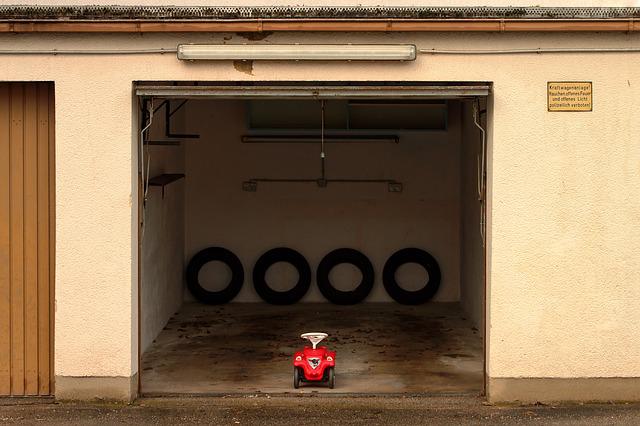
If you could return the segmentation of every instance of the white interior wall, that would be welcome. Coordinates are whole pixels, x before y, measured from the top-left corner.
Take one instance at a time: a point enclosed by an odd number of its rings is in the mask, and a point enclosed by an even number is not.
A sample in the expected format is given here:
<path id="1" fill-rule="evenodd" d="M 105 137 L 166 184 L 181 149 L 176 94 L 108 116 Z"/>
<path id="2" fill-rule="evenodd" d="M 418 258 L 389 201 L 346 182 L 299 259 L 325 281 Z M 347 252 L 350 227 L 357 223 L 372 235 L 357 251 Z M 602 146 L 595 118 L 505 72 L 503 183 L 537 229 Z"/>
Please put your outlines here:
<path id="1" fill-rule="evenodd" d="M 184 281 L 184 226 L 185 184 L 183 179 L 169 184 L 164 189 L 164 197 L 160 187 L 149 187 L 144 213 L 144 229 L 142 237 L 141 266 L 141 294 L 142 336 L 141 349 L 143 353 L 167 323 L 168 319 L 178 310 L 182 302 Z M 152 177 L 166 173 L 184 173 L 184 145 L 172 146 L 148 145 L 145 157 L 150 160 L 149 176 Z M 166 139 L 164 128 L 164 110 L 159 108 L 149 134 L 149 139 Z M 171 117 L 173 132 L 179 132 L 183 123 L 182 111 Z"/>
<path id="2" fill-rule="evenodd" d="M 405 184 L 403 193 L 389 193 L 385 184 L 331 184 L 326 188 L 319 188 L 314 184 L 259 184 L 257 192 L 242 192 L 242 182 L 254 177 L 295 177 L 316 178 L 319 174 L 319 146 L 312 144 L 245 144 L 240 139 L 245 132 L 245 104 L 241 101 L 192 101 L 188 104 L 187 125 L 190 132 L 200 133 L 203 138 L 186 144 L 186 255 L 188 260 L 198 251 L 209 246 L 223 246 L 233 251 L 241 260 L 245 268 L 245 284 L 235 302 L 255 302 L 260 300 L 252 286 L 251 273 L 254 263 L 263 252 L 278 246 L 288 246 L 301 252 L 310 263 L 313 273 L 324 255 L 336 248 L 350 247 L 363 251 L 373 263 L 376 273 L 376 283 L 367 301 L 390 301 L 381 283 L 382 268 L 387 258 L 396 250 L 412 246 L 427 249 L 438 261 L 442 271 L 442 284 L 435 301 L 458 301 L 460 293 L 460 145 L 460 106 L 454 102 L 450 104 L 448 132 L 402 133 L 400 144 L 383 143 L 327 144 L 327 177 L 395 179 Z M 422 284 L 425 272 L 420 268 L 408 266 L 398 273 L 400 282 Z M 332 278 L 339 285 L 355 275 L 349 268 L 336 268 Z M 325 300 L 316 288 L 315 279 L 303 302 L 321 302 Z M 274 268 L 273 275 L 286 282 L 293 282 L 289 268 Z M 202 281 L 208 280 L 203 268 Z"/>
<path id="3" fill-rule="evenodd" d="M 471 102 L 464 102 L 461 108 L 462 112 L 461 159 L 461 274 L 461 303 L 464 310 L 479 330 L 484 326 L 483 306 L 484 290 L 484 252 L 480 227 L 480 220 L 481 205 L 478 199 L 478 161 L 481 151 L 481 135 L 479 130 L 473 123 L 473 107 Z"/>

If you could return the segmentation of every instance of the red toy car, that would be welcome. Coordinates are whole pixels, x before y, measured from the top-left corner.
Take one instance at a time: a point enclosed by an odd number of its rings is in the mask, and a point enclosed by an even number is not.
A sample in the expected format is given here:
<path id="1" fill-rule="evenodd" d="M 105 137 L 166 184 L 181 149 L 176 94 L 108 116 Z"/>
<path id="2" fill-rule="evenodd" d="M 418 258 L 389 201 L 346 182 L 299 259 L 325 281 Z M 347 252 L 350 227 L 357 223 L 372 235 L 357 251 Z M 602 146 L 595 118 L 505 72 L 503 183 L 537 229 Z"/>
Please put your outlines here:
<path id="1" fill-rule="evenodd" d="M 311 341 L 312 347 L 306 346 L 301 350 L 294 354 L 294 373 L 293 380 L 294 388 L 299 388 L 301 382 L 314 383 L 320 383 L 324 382 L 328 383 L 329 388 L 334 388 L 335 382 L 335 351 L 330 351 L 326 346 L 317 347 L 317 344 L 328 336 L 326 333 L 305 333 L 301 335 L 301 338 Z"/>

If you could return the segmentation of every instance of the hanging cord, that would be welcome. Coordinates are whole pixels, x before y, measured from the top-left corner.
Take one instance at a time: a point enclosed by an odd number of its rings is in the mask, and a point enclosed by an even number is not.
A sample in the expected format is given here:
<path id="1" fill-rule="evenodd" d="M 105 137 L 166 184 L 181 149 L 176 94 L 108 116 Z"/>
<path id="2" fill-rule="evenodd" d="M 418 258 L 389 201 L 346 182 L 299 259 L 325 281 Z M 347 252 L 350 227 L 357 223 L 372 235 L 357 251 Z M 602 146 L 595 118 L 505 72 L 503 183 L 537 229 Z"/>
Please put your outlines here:
<path id="1" fill-rule="evenodd" d="M 149 114 L 148 122 L 142 129 L 140 133 L 140 171 L 143 188 L 143 199 L 142 214 L 143 216 L 141 226 L 142 237 L 144 237 L 144 232 L 145 228 L 144 223 L 144 219 L 145 207 L 147 199 L 147 194 L 149 186 L 149 178 L 150 156 L 147 151 L 146 162 L 146 171 L 145 168 L 145 133 L 151 126 L 153 122 L 153 115 L 154 111 L 153 102 L 153 97 L 148 104 L 145 103 L 147 113 Z"/>
<path id="2" fill-rule="evenodd" d="M 325 169 L 325 156 L 326 158 L 325 151 L 325 101 L 323 98 L 321 101 L 321 180 L 322 186 L 326 186 Z"/>
<path id="3" fill-rule="evenodd" d="M 479 100 L 475 100 L 473 104 L 473 117 L 475 126 L 480 130 L 481 134 L 481 152 L 479 161 L 478 180 L 477 188 L 478 192 L 478 201 L 484 201 L 485 181 L 485 156 L 486 134 L 484 129 L 481 125 L 479 121 Z"/>
<path id="4" fill-rule="evenodd" d="M 145 133 L 151 126 L 153 122 L 153 115 L 154 111 L 153 104 L 153 99 L 152 97 L 148 110 L 149 116 L 149 120 L 147 125 L 142 129 L 141 134 L 141 170 L 143 186 L 143 199 L 146 204 L 149 185 L 150 155 L 147 148 L 146 157 L 146 172 L 145 169 Z"/>
<path id="5" fill-rule="evenodd" d="M 475 126 L 481 131 L 481 153 L 477 161 L 478 163 L 478 177 L 477 182 L 478 200 L 480 204 L 480 232 L 483 248 L 485 244 L 486 210 L 485 196 L 486 170 L 486 134 L 485 130 L 480 123 L 480 103 L 479 99 L 476 99 L 473 104 L 473 118 Z"/>

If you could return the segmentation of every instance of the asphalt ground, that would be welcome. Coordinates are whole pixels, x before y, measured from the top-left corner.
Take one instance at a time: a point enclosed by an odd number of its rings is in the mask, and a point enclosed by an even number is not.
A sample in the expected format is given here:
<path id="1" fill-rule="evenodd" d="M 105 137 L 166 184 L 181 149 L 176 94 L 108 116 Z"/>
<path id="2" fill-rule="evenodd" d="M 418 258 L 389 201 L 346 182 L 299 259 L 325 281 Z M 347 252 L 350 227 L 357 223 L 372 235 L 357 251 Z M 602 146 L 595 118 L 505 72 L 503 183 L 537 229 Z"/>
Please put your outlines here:
<path id="1" fill-rule="evenodd" d="M 150 424 L 172 425 L 179 424 L 248 425 L 386 425 L 410 425 L 427 424 L 452 425 L 497 424 L 592 425 L 640 425 L 640 403 L 537 405 L 524 406 L 516 405 L 487 405 L 481 397 L 469 395 L 431 396 L 365 396 L 359 397 L 335 395 L 329 396 L 273 396 L 256 394 L 230 397 L 145 398 L 130 404 L 119 404 L 103 402 L 84 403 L 5 399 L 0 402 L 0 423 L 5 424 L 90 425 L 133 424 L 141 425 Z"/>

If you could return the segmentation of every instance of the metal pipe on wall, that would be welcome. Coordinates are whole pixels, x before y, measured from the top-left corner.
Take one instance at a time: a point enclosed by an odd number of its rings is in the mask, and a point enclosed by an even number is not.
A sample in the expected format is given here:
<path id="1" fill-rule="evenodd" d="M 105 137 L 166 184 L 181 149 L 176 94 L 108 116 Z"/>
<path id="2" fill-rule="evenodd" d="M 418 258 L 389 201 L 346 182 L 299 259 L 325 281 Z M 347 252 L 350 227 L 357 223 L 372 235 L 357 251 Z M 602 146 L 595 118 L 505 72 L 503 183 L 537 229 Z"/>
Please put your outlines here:
<path id="1" fill-rule="evenodd" d="M 349 19 L 345 20 L 323 19 L 261 19 L 226 21 L 198 21 L 194 22 L 160 21 L 146 21 L 134 20 L 109 22 L 100 20 L 90 21 L 36 21 L 0 22 L 0 33 L 99 33 L 110 32 L 114 33 L 213 32 L 275 32 L 279 31 L 298 32 L 308 31 L 325 32 L 633 32 L 640 31 L 640 21 L 632 18 L 603 19 L 485 19 L 472 19 L 413 20 L 407 19 Z"/>

